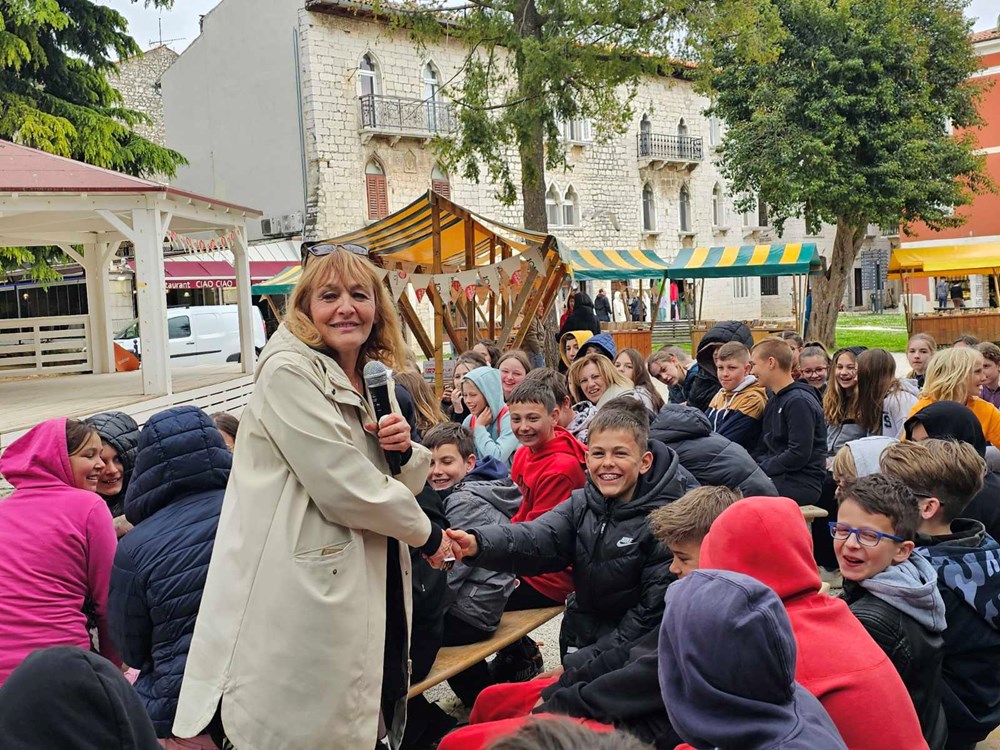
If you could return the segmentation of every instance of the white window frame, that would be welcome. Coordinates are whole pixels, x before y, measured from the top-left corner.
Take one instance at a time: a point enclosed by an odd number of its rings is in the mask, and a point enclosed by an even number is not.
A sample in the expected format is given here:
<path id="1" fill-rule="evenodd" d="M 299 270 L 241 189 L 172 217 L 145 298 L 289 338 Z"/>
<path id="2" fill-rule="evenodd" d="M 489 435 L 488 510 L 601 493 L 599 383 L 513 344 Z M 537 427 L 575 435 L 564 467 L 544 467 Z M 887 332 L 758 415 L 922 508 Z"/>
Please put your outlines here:
<path id="1" fill-rule="evenodd" d="M 551 183 L 545 193 L 545 199 L 547 224 L 550 229 L 555 228 L 562 227 L 562 218 L 561 193 L 556 183 Z M 556 222 L 552 222 L 553 214 L 556 218 Z"/>
<path id="2" fill-rule="evenodd" d="M 724 193 L 720 184 L 716 183 L 712 191 L 713 225 L 716 228 L 721 228 L 725 226 L 726 217 Z"/>
<path id="3" fill-rule="evenodd" d="M 593 143 L 592 132 L 592 124 L 590 118 L 574 118 L 576 119 L 565 121 L 559 120 L 559 127 L 562 139 L 566 143 L 578 145 L 587 145 Z"/>
<path id="4" fill-rule="evenodd" d="M 643 184 L 641 195 L 641 207 L 643 232 L 647 234 L 658 233 L 658 227 L 656 207 L 657 207 L 656 195 L 651 183 L 647 182 Z M 649 204 L 648 217 L 646 203 L 647 189 L 649 197 Z"/>
<path id="5" fill-rule="evenodd" d="M 682 185 L 678 193 L 678 223 L 680 234 L 689 234 L 693 233 L 693 215 L 690 191 L 686 185 Z"/>
<path id="6" fill-rule="evenodd" d="M 579 195 L 571 183 L 562 195 L 561 209 L 562 227 L 574 227 L 579 226 L 580 221 L 579 204 Z M 567 216 L 567 209 L 570 211 Z"/>
<path id="7" fill-rule="evenodd" d="M 380 64 L 376 56 L 370 50 L 365 52 L 359 60 L 358 67 L 358 84 L 357 88 L 359 97 L 368 95 L 364 91 L 363 83 L 365 79 L 371 80 L 372 96 L 381 96 L 382 92 L 381 79 L 381 69 Z M 371 71 L 365 70 L 362 66 L 366 56 L 370 60 L 373 67 Z"/>

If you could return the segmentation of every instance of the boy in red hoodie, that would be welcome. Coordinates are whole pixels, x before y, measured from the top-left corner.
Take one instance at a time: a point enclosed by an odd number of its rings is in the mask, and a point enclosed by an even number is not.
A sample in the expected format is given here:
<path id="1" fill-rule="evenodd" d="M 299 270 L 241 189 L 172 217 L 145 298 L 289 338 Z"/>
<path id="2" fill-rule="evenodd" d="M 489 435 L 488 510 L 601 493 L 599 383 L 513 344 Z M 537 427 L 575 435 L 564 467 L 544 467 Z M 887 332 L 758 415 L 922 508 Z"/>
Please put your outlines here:
<path id="1" fill-rule="evenodd" d="M 927 749 L 913 704 L 903 683 L 891 661 L 853 615 L 844 601 L 819 593 L 821 582 L 813 557 L 811 537 L 796 503 L 788 498 L 762 497 L 736 503 L 722 512 L 701 545 L 700 567 L 746 573 L 773 589 L 783 601 L 796 638 L 798 653 L 795 679 L 818 698 L 835 723 L 849 750 Z"/>
<path id="2" fill-rule="evenodd" d="M 516 386 L 507 399 L 512 431 L 521 445 L 514 454 L 510 476 L 521 491 L 522 503 L 510 522 L 517 523 L 531 521 L 567 499 L 574 490 L 582 488 L 586 482 L 586 447 L 559 425 L 559 405 L 551 388 L 541 381 L 526 379 Z M 562 605 L 573 590 L 572 573 L 568 569 L 560 572 L 521 577 L 505 608 L 507 611 L 542 608 Z M 527 636 L 501 651 L 493 666 L 495 682 L 517 682 L 532 678 L 541 671 L 541 655 L 533 641 Z"/>

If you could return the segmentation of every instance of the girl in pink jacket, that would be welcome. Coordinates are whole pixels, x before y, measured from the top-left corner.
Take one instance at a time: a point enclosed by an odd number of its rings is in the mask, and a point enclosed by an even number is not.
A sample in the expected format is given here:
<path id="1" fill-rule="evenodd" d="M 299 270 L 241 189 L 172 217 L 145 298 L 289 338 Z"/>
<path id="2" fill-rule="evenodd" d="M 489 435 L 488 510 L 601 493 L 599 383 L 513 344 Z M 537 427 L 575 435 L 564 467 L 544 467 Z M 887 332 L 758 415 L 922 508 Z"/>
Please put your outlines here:
<path id="1" fill-rule="evenodd" d="M 0 685 L 33 650 L 66 645 L 89 649 L 88 612 L 97 626 L 100 653 L 116 663 L 121 663 L 111 644 L 106 617 L 109 581 L 117 541 L 109 509 L 95 490 L 103 465 L 101 458 L 101 439 L 93 425 L 61 418 L 42 422 L 11 444 L 0 457 L 0 472 L 16 490 L 0 504 L 0 611 Z"/>

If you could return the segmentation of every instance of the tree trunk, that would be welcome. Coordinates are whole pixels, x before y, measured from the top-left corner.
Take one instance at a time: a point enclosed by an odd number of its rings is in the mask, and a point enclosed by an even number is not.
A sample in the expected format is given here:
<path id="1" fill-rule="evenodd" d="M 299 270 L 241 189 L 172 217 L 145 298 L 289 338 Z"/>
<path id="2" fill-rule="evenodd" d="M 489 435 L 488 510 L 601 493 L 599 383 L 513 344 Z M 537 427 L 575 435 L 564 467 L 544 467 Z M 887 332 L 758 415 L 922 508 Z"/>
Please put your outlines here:
<path id="1" fill-rule="evenodd" d="M 812 278 L 810 283 L 812 299 L 808 335 L 808 339 L 821 341 L 831 352 L 835 348 L 836 326 L 840 308 L 856 258 L 864 239 L 867 222 L 854 225 L 846 218 L 840 216 L 838 220 L 833 250 L 826 273 Z"/>

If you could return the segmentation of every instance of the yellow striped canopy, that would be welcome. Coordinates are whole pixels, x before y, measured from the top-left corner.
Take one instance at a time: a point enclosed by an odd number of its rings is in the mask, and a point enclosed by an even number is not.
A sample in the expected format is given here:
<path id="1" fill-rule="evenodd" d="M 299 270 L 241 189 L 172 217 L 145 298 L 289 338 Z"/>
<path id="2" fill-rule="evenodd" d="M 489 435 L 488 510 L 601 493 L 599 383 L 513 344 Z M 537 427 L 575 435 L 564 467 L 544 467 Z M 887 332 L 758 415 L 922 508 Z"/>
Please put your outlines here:
<path id="1" fill-rule="evenodd" d="M 926 247 L 912 247 L 902 246 L 893 250 L 888 272 L 913 276 L 943 276 L 953 274 L 996 274 L 1000 268 L 1000 242 L 986 242 L 955 245 L 951 244 Z"/>
<path id="2" fill-rule="evenodd" d="M 403 261 L 424 266 L 424 272 L 432 272 L 433 250 L 432 202 L 436 202 L 439 208 L 442 256 L 443 265 L 456 267 L 465 265 L 465 237 L 467 221 L 472 224 L 478 266 L 488 263 L 491 242 L 495 238 L 508 246 L 516 253 L 542 244 L 548 235 L 517 228 L 481 216 L 429 190 L 406 207 L 365 228 L 323 242 L 356 244 L 367 248 L 371 256 L 383 256 L 385 261 Z M 496 259 L 500 260 L 500 250 L 497 246 Z"/>
<path id="3" fill-rule="evenodd" d="M 269 279 L 251 287 L 252 295 L 283 294 L 290 294 L 298 280 L 301 273 L 301 265 L 295 265 L 287 268 Z"/>
<path id="4" fill-rule="evenodd" d="M 569 253 L 570 267 L 576 280 L 622 280 L 652 278 L 661 278 L 667 271 L 669 266 L 652 251 L 639 249 L 615 250 L 574 250 Z"/>
<path id="5" fill-rule="evenodd" d="M 738 246 L 683 248 L 672 263 L 668 274 L 670 278 L 686 279 L 792 275 L 822 272 L 822 261 L 814 243 L 788 243 Z"/>

